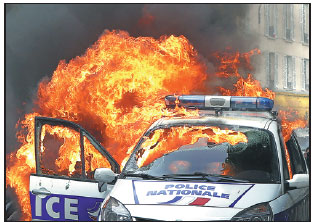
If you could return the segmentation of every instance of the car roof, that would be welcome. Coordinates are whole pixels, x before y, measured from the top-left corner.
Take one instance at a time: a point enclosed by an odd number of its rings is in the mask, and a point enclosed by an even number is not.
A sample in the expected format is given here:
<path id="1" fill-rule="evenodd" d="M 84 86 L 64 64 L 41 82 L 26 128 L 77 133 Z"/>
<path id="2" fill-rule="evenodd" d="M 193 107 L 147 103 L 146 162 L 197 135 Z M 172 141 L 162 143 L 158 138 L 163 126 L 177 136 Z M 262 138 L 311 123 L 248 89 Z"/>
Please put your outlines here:
<path id="1" fill-rule="evenodd" d="M 165 117 L 157 121 L 151 126 L 149 130 L 152 130 L 153 128 L 166 127 L 182 125 L 234 125 L 248 127 L 262 128 L 265 129 L 268 122 L 274 120 L 273 116 L 267 112 L 258 112 L 260 113 L 252 112 L 241 112 L 229 111 L 218 115 L 214 115 L 204 114 L 200 113 L 200 116 L 182 117 Z"/>

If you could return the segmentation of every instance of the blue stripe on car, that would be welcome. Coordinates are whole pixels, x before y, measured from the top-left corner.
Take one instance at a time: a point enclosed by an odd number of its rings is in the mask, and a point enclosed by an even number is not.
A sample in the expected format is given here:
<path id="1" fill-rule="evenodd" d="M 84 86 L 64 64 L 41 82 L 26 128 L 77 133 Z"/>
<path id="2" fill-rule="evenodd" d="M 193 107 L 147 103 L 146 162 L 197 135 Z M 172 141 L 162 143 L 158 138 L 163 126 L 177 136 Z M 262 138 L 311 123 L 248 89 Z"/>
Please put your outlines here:
<path id="1" fill-rule="evenodd" d="M 139 204 L 138 198 L 136 192 L 135 185 L 134 184 L 134 180 L 132 180 L 133 193 L 135 204 Z"/>
<path id="2" fill-rule="evenodd" d="M 170 200 L 166 202 L 162 202 L 159 204 L 167 204 L 174 203 L 180 200 L 181 198 L 182 200 L 182 196 L 176 196 L 176 197 L 171 200 Z"/>
<path id="3" fill-rule="evenodd" d="M 254 184 L 250 187 L 241 195 L 228 207 L 233 208 L 238 201 L 254 186 Z"/>

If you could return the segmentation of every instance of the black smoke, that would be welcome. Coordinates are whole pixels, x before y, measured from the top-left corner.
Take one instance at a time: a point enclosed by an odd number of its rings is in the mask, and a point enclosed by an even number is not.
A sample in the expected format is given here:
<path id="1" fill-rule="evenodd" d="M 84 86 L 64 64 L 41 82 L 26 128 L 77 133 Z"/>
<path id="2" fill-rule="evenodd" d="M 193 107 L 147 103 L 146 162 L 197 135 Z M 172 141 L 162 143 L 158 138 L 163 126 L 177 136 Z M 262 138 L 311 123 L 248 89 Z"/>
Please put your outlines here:
<path id="1" fill-rule="evenodd" d="M 144 27 L 141 33 L 157 37 L 164 34 L 169 35 L 173 34 L 178 35 L 183 35 L 188 38 L 199 52 L 206 57 L 210 55 L 213 51 L 225 49 L 226 46 L 231 46 L 236 49 L 248 50 L 253 42 L 251 36 L 246 37 L 243 33 L 245 22 L 246 13 L 251 5 L 244 4 L 151 4 L 145 6 L 143 9 L 144 14 L 147 13 L 155 17 L 155 18 L 151 26 Z"/>

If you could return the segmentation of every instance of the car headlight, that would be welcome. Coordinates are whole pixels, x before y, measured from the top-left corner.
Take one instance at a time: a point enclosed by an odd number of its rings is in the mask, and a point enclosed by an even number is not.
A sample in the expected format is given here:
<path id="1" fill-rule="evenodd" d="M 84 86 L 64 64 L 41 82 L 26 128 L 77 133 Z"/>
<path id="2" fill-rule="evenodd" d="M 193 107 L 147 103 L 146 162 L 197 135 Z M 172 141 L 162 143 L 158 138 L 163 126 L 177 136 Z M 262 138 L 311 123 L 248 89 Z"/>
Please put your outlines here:
<path id="1" fill-rule="evenodd" d="M 264 204 L 259 204 L 244 210 L 235 215 L 231 220 L 234 221 L 272 221 L 273 219 L 273 214 L 270 207 L 268 203 L 262 203 Z"/>
<path id="2" fill-rule="evenodd" d="M 112 197 L 110 197 L 104 205 L 101 211 L 101 221 L 131 221 L 132 219 L 130 213 L 124 206 L 124 205 L 114 198 Z"/>

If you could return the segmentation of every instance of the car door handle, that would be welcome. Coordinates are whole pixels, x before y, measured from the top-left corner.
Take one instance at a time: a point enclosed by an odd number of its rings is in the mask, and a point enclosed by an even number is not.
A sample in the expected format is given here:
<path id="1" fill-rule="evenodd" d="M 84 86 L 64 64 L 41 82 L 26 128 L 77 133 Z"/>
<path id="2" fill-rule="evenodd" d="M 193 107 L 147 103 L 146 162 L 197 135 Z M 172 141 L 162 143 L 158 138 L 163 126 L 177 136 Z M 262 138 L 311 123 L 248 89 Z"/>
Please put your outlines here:
<path id="1" fill-rule="evenodd" d="M 41 187 L 40 189 L 34 189 L 32 190 L 32 194 L 37 195 L 45 195 L 46 196 L 51 194 L 51 192 L 45 188 Z"/>

